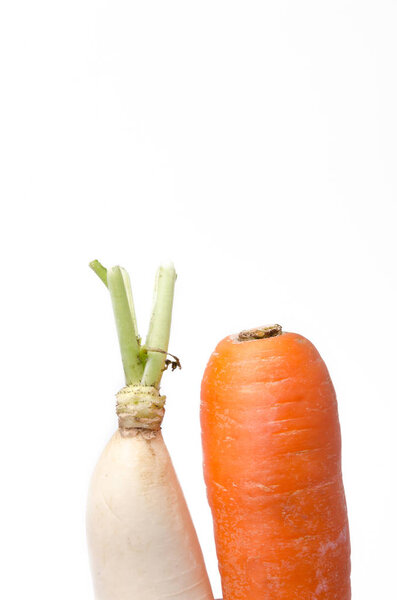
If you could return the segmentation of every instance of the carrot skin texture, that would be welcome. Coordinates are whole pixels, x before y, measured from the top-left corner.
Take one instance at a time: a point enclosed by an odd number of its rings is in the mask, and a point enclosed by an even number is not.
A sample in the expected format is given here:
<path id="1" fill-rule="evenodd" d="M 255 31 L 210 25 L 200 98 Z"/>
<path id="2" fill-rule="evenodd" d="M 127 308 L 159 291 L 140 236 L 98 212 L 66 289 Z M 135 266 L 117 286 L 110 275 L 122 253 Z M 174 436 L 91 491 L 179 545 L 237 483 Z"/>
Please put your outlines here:
<path id="1" fill-rule="evenodd" d="M 350 544 L 346 505 L 341 472 L 341 442 L 336 397 L 327 368 L 314 346 L 302 336 L 290 332 L 270 338 L 238 342 L 235 336 L 228 337 L 220 342 L 210 359 L 203 377 L 201 395 L 201 416 L 204 470 L 208 498 L 214 521 L 214 529 L 224 600 L 350 600 Z"/>

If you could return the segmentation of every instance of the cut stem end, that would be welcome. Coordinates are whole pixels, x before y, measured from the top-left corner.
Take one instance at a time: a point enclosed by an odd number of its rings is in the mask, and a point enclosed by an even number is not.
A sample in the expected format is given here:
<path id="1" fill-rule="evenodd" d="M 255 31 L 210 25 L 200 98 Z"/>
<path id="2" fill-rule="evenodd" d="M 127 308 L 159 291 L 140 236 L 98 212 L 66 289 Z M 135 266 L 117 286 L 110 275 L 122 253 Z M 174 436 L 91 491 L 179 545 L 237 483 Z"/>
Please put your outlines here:
<path id="1" fill-rule="evenodd" d="M 277 324 L 265 326 L 248 330 L 241 331 L 238 335 L 238 341 L 245 341 L 263 339 L 278 336 L 282 334 L 282 326 Z"/>

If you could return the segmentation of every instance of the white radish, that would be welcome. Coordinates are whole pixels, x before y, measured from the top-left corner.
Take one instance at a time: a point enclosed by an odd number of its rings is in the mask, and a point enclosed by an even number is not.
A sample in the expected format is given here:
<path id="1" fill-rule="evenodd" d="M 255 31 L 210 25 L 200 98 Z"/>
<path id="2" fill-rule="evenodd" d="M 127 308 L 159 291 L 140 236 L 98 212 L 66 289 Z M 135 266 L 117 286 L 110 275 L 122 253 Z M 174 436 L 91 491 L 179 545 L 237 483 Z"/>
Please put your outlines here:
<path id="1" fill-rule="evenodd" d="M 108 443 L 98 462 L 92 478 L 88 497 L 87 516 L 87 536 L 96 600 L 213 600 L 210 586 L 197 536 L 179 483 L 161 433 L 165 397 L 160 395 L 159 386 L 168 347 L 175 273 L 172 265 L 161 267 L 158 272 L 152 318 L 145 346 L 141 346 L 137 331 L 128 274 L 118 267 L 107 271 L 96 261 L 90 264 L 108 287 L 112 298 L 127 385 L 117 395 L 117 412 L 119 419 L 119 428 Z"/>

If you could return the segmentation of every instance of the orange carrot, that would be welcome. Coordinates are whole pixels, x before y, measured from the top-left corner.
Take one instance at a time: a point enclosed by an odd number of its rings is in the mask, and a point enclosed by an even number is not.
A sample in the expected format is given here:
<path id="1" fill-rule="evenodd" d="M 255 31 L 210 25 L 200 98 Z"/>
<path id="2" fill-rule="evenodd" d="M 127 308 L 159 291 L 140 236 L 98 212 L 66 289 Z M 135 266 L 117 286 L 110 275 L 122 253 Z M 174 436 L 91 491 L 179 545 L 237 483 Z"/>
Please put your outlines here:
<path id="1" fill-rule="evenodd" d="M 209 361 L 202 382 L 201 418 L 205 476 L 208 497 L 213 516 L 217 551 L 224 600 L 347 600 L 351 599 L 350 580 L 350 546 L 347 513 L 341 471 L 341 442 L 336 397 L 327 368 L 314 346 L 302 336 L 292 333 L 282 333 L 279 325 L 227 337 L 218 344 Z"/>

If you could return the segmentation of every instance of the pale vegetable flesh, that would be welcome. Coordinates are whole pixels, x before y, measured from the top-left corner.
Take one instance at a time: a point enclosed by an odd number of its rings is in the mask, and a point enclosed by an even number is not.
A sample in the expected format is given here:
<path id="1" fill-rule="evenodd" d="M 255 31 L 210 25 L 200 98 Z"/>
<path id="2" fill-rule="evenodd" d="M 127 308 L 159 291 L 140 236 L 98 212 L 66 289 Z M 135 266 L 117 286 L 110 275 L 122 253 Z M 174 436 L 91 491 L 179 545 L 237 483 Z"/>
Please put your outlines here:
<path id="1" fill-rule="evenodd" d="M 148 439 L 142 433 L 132 436 L 122 436 L 118 430 L 110 440 L 98 462 L 90 485 L 87 515 L 87 532 L 96 600 L 212 600 L 212 594 L 197 536 L 180 486 L 160 431 Z"/>

